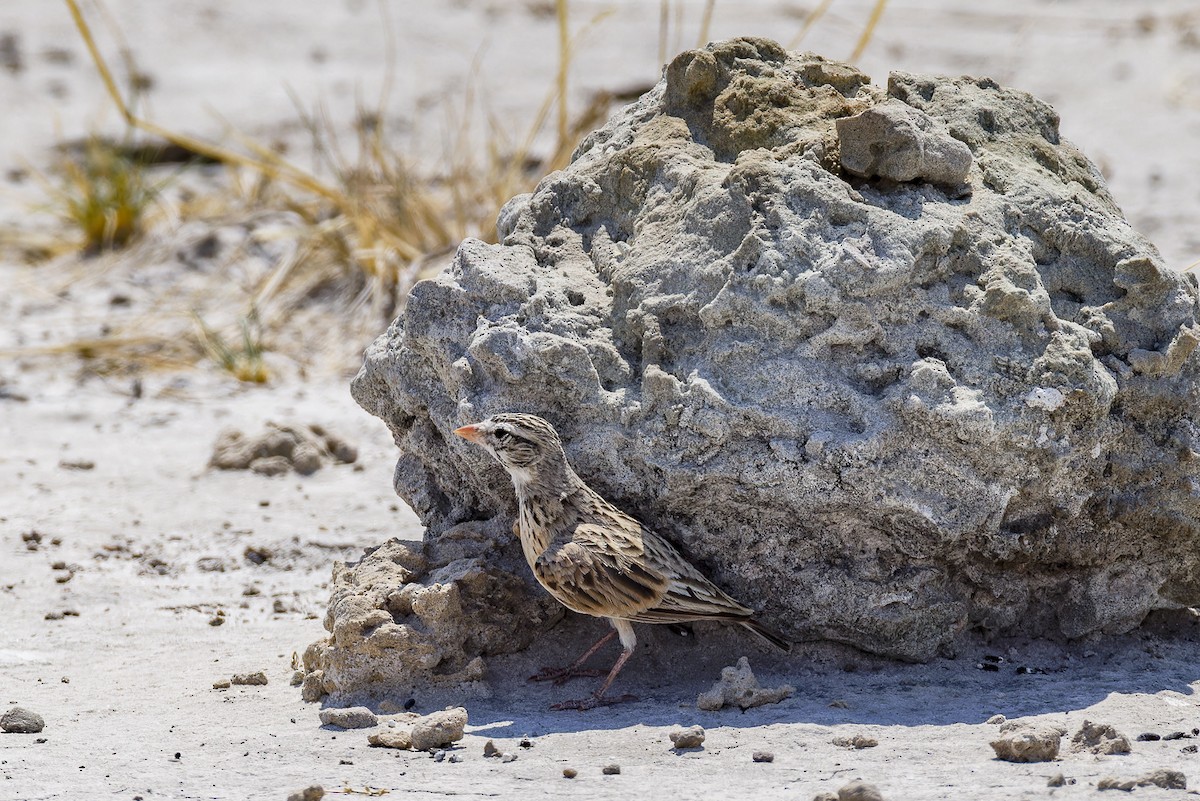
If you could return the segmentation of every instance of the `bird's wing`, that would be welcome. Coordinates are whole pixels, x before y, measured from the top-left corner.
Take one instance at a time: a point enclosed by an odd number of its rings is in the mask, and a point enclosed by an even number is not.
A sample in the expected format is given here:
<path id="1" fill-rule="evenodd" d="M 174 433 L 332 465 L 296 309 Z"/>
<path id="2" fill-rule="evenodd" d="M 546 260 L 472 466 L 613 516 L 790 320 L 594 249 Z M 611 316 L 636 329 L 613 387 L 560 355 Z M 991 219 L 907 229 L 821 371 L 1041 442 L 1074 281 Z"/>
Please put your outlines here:
<path id="1" fill-rule="evenodd" d="M 738 602 L 715 585 L 681 555 L 675 547 L 654 532 L 643 527 L 642 540 L 645 552 L 644 562 L 657 572 L 663 573 L 668 579 L 666 591 L 657 605 L 640 613 L 632 619 L 636 621 L 659 623 L 709 619 L 744 620 L 754 614 L 754 610 Z"/>
<path id="2" fill-rule="evenodd" d="M 581 523 L 574 528 L 569 541 L 553 543 L 535 562 L 534 571 L 540 582 L 559 600 L 573 610 L 596 616 L 629 619 L 659 603 L 668 585 L 667 577 L 645 565 L 638 530 L 624 525 Z"/>

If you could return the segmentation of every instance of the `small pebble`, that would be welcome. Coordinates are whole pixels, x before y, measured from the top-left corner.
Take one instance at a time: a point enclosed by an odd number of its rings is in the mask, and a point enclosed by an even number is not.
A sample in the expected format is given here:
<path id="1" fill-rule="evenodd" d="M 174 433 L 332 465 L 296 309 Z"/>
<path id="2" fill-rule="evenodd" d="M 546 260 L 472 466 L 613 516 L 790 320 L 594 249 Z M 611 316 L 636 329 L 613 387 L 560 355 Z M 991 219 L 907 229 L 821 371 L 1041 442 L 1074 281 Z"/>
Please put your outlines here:
<path id="1" fill-rule="evenodd" d="M 445 750 L 439 749 L 433 753 L 433 758 L 435 762 L 442 762 L 446 758 L 447 754 Z"/>
<path id="2" fill-rule="evenodd" d="M 770 763 L 774 761 L 774 756 L 773 752 L 767 751 L 754 751 L 752 755 L 752 760 L 756 763 Z"/>
<path id="3" fill-rule="evenodd" d="M 564 768 L 562 772 L 563 777 L 569 779 L 573 779 L 578 775 L 576 770 L 572 768 Z"/>
<path id="4" fill-rule="evenodd" d="M 995 714 L 989 718 L 986 722 L 988 724 L 995 725 L 1004 724 L 1007 720 L 1006 716 L 1002 714 Z"/>
<path id="5" fill-rule="evenodd" d="M 1181 749 L 1181 753 L 1193 754 L 1198 752 L 1198 745 L 1188 745 Z"/>
<path id="6" fill-rule="evenodd" d="M 1064 776 L 1061 772 L 1053 776 L 1048 780 L 1047 785 L 1049 787 L 1061 787 L 1065 785 L 1066 781 Z"/>
<path id="7" fill-rule="evenodd" d="M 1190 735 L 1182 731 L 1175 731 L 1163 736 L 1162 739 L 1168 741 L 1188 738 Z"/>
<path id="8" fill-rule="evenodd" d="M 523 739 L 519 742 L 519 747 L 524 749 L 528 749 L 533 747 L 533 742 L 527 738 Z"/>
<path id="9" fill-rule="evenodd" d="M 373 727 L 379 724 L 376 716 L 370 709 L 360 706 L 341 708 L 328 708 L 320 711 L 319 717 L 322 724 L 347 729 L 357 729 Z"/>
<path id="10" fill-rule="evenodd" d="M 1162 739 L 1160 735 L 1156 733 L 1148 733 L 1142 733 L 1137 736 L 1137 741 L 1158 741 Z"/>
<path id="11" fill-rule="evenodd" d="M 502 763 L 510 763 L 516 761 L 518 757 L 517 754 L 505 752 L 506 753 L 501 754 L 500 759 Z"/>
<path id="12" fill-rule="evenodd" d="M 321 801 L 325 793 L 323 787 L 319 785 L 313 785 L 301 791 L 288 796 L 288 801 Z"/>
<path id="13" fill-rule="evenodd" d="M 616 763 L 607 765 L 602 768 L 602 775 L 619 775 L 621 772 L 621 767 Z"/>
<path id="14" fill-rule="evenodd" d="M 214 682 L 212 686 L 214 690 L 220 690 L 229 689 L 231 686 L 231 681 L 228 679 L 221 679 Z"/>
<path id="15" fill-rule="evenodd" d="M 448 761 L 452 763 L 457 763 L 462 762 L 463 758 L 461 754 L 454 753 L 448 756 Z"/>
<path id="16" fill-rule="evenodd" d="M 495 745 L 492 740 L 488 740 L 485 744 L 483 750 L 483 756 L 486 758 L 491 758 L 499 756 L 501 752 Z"/>

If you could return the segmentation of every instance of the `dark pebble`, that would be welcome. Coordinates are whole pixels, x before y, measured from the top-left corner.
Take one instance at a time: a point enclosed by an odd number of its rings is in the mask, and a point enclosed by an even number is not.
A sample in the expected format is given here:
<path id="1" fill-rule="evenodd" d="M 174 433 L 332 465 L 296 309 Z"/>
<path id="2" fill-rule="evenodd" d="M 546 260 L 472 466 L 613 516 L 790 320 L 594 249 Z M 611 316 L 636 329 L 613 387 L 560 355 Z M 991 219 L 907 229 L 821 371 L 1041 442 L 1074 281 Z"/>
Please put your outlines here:
<path id="1" fill-rule="evenodd" d="M 752 755 L 753 762 L 758 763 L 770 763 L 774 761 L 774 756 L 773 752 L 767 751 L 755 751 Z"/>
<path id="2" fill-rule="evenodd" d="M 574 779 L 577 775 L 577 771 L 572 768 L 564 768 L 562 772 L 563 776 L 568 779 Z"/>
<path id="3" fill-rule="evenodd" d="M 1137 741 L 1157 741 L 1161 740 L 1161 736 L 1156 733 L 1147 732 L 1137 735 Z"/>
<path id="4" fill-rule="evenodd" d="M 617 764 L 610 764 L 602 767 L 602 775 L 619 775 L 621 772 L 621 767 Z"/>

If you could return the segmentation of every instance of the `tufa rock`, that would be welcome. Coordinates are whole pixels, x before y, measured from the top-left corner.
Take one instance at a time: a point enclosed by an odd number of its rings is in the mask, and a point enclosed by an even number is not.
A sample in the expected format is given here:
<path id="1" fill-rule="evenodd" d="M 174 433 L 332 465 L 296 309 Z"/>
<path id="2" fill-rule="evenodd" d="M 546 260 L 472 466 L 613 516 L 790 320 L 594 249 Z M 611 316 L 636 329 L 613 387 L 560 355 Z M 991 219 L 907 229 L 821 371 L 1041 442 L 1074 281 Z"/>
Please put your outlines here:
<path id="1" fill-rule="evenodd" d="M 837 795 L 838 801 L 883 801 L 882 792 L 874 785 L 860 780 L 856 780 L 840 788 Z"/>
<path id="2" fill-rule="evenodd" d="M 319 717 L 322 724 L 348 729 L 370 728 L 378 725 L 378 720 L 375 714 L 367 707 L 357 706 L 356 707 L 334 708 L 328 708 L 320 710 Z"/>
<path id="3" fill-rule="evenodd" d="M 1057 758 L 1059 752 L 1061 738 L 1067 733 L 1065 728 L 1053 724 L 1037 722 L 1031 723 L 1017 720 L 1008 722 L 1001 725 L 999 738 L 990 742 L 997 758 L 1005 761 L 1026 763 L 1051 761 Z"/>
<path id="4" fill-rule="evenodd" d="M 393 481 L 437 541 L 463 520 L 481 520 L 500 551 L 487 568 L 525 574 L 511 530 L 515 502 L 509 478 L 487 453 L 451 435 L 454 428 L 504 410 L 541 414 L 562 433 L 569 460 L 588 484 L 668 537 L 716 582 L 793 640 L 829 639 L 905 660 L 929 660 L 967 631 L 1070 639 L 1130 631 L 1152 610 L 1200 604 L 1200 384 L 1197 278 L 1168 269 L 1153 246 L 1127 223 L 1092 162 L 1059 135 L 1057 114 L 1047 103 L 984 78 L 949 78 L 893 73 L 883 89 L 854 67 L 784 50 L 766 39 L 734 39 L 677 55 L 656 87 L 581 142 L 570 165 L 506 204 L 498 219 L 499 245 L 466 239 L 447 270 L 412 287 L 402 316 L 370 347 L 352 389 L 358 404 L 387 423 L 401 452 Z M 890 166 L 888 179 L 860 178 L 842 166 L 868 134 L 836 122 L 875 109 L 871 130 L 891 135 L 893 163 L 907 164 L 903 142 L 933 141 L 910 174 Z M 526 640 L 545 624 L 533 589 L 514 605 L 510 636 Z M 965 190 L 940 184 L 963 173 L 962 149 L 971 152 Z"/>
<path id="5" fill-rule="evenodd" d="M 293 470 L 300 475 L 311 475 L 326 463 L 353 463 L 358 459 L 355 447 L 318 425 L 300 426 L 280 425 L 268 421 L 265 432 L 253 438 L 235 429 L 226 429 L 220 432 L 209 462 L 210 467 L 223 470 L 247 470 L 269 476 L 285 474 Z"/>
<path id="6" fill-rule="evenodd" d="M 831 742 L 835 745 L 840 747 L 854 749 L 861 749 L 874 747 L 878 747 L 878 739 L 860 734 L 856 734 L 852 736 L 841 736 L 833 738 Z"/>
<path id="7" fill-rule="evenodd" d="M 696 725 L 686 728 L 679 728 L 669 733 L 669 737 L 675 749 L 688 749 L 699 748 L 703 745 L 706 736 L 703 727 Z"/>
<path id="8" fill-rule="evenodd" d="M 357 563 L 334 563 L 330 603 L 323 623 L 330 636 L 309 646 L 304 655 L 305 677 L 301 695 L 306 700 L 317 700 L 324 694 L 344 695 L 364 692 L 405 697 L 418 688 L 434 686 L 455 687 L 457 692 L 478 696 L 486 695 L 484 655 L 508 654 L 526 648 L 543 624 L 562 617 L 562 607 L 546 594 L 531 603 L 527 581 L 499 567 L 495 540 L 487 534 L 487 524 L 465 523 L 445 534 L 436 544 L 423 547 L 392 540 L 368 551 Z"/>
<path id="9" fill-rule="evenodd" d="M 967 179 L 972 162 L 971 149 L 950 135 L 943 125 L 921 111 L 899 100 L 889 99 L 854 116 L 835 120 L 841 165 L 848 173 L 865 178 L 879 177 L 898 182 L 925 181 L 953 186 L 961 184 Z"/>
<path id="10" fill-rule="evenodd" d="M 325 792 L 322 786 L 318 785 L 313 785 L 303 790 L 289 795 L 287 801 L 320 801 L 323 799 Z"/>
<path id="11" fill-rule="evenodd" d="M 1137 783 L 1135 779 L 1127 779 L 1125 780 L 1110 776 L 1101 778 L 1097 783 L 1097 789 L 1101 791 L 1114 789 L 1129 792 L 1133 790 Z"/>
<path id="12" fill-rule="evenodd" d="M 382 747 L 407 750 L 412 748 L 412 739 L 410 731 L 402 729 L 388 729 L 383 731 L 374 733 L 368 736 L 368 744 L 373 747 Z"/>
<path id="13" fill-rule="evenodd" d="M 45 722 L 40 714 L 19 706 L 9 707 L 0 718 L 0 730 L 6 733 L 40 733 L 44 728 Z"/>
<path id="14" fill-rule="evenodd" d="M 1072 738 L 1072 752 L 1088 751 L 1094 754 L 1127 754 L 1131 752 L 1131 745 L 1129 739 L 1124 735 L 1116 731 L 1114 727 L 1108 724 L 1095 723 L 1085 720 L 1081 728 Z"/>
<path id="15" fill-rule="evenodd" d="M 1152 785 L 1167 789 L 1187 790 L 1187 783 L 1185 775 L 1181 771 L 1166 769 L 1158 769 L 1142 776 L 1137 782 L 1137 786 L 1147 786 Z"/>
<path id="16" fill-rule="evenodd" d="M 696 704 L 699 709 L 707 711 L 716 711 L 727 705 L 736 705 L 743 710 L 769 703 L 776 703 L 792 696 L 796 690 L 790 685 L 782 685 L 777 688 L 762 688 L 753 674 L 747 658 L 740 657 L 736 666 L 729 666 L 722 669 L 721 678 L 707 691 L 698 696 Z"/>
<path id="17" fill-rule="evenodd" d="M 268 685 L 268 679 L 264 671 L 256 671 L 254 672 L 234 674 L 231 679 L 232 685 Z"/>
<path id="18" fill-rule="evenodd" d="M 757 750 L 752 753 L 752 761 L 755 763 L 772 763 L 774 760 L 774 753 L 770 751 Z"/>
<path id="19" fill-rule="evenodd" d="M 423 751 L 450 745 L 462 738 L 467 721 L 467 711 L 462 706 L 435 712 L 414 721 L 411 733 L 412 749 Z"/>

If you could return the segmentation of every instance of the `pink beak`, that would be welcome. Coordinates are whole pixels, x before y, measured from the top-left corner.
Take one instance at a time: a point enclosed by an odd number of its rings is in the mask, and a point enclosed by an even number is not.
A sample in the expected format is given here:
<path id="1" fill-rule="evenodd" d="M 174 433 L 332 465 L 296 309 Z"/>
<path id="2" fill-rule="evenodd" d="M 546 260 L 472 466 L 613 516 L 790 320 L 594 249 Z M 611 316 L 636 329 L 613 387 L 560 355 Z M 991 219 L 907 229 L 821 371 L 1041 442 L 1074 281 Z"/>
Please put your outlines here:
<path id="1" fill-rule="evenodd" d="M 482 434 L 478 426 L 474 425 L 468 425 L 455 429 L 453 433 L 463 438 L 476 443 L 482 443 Z"/>

